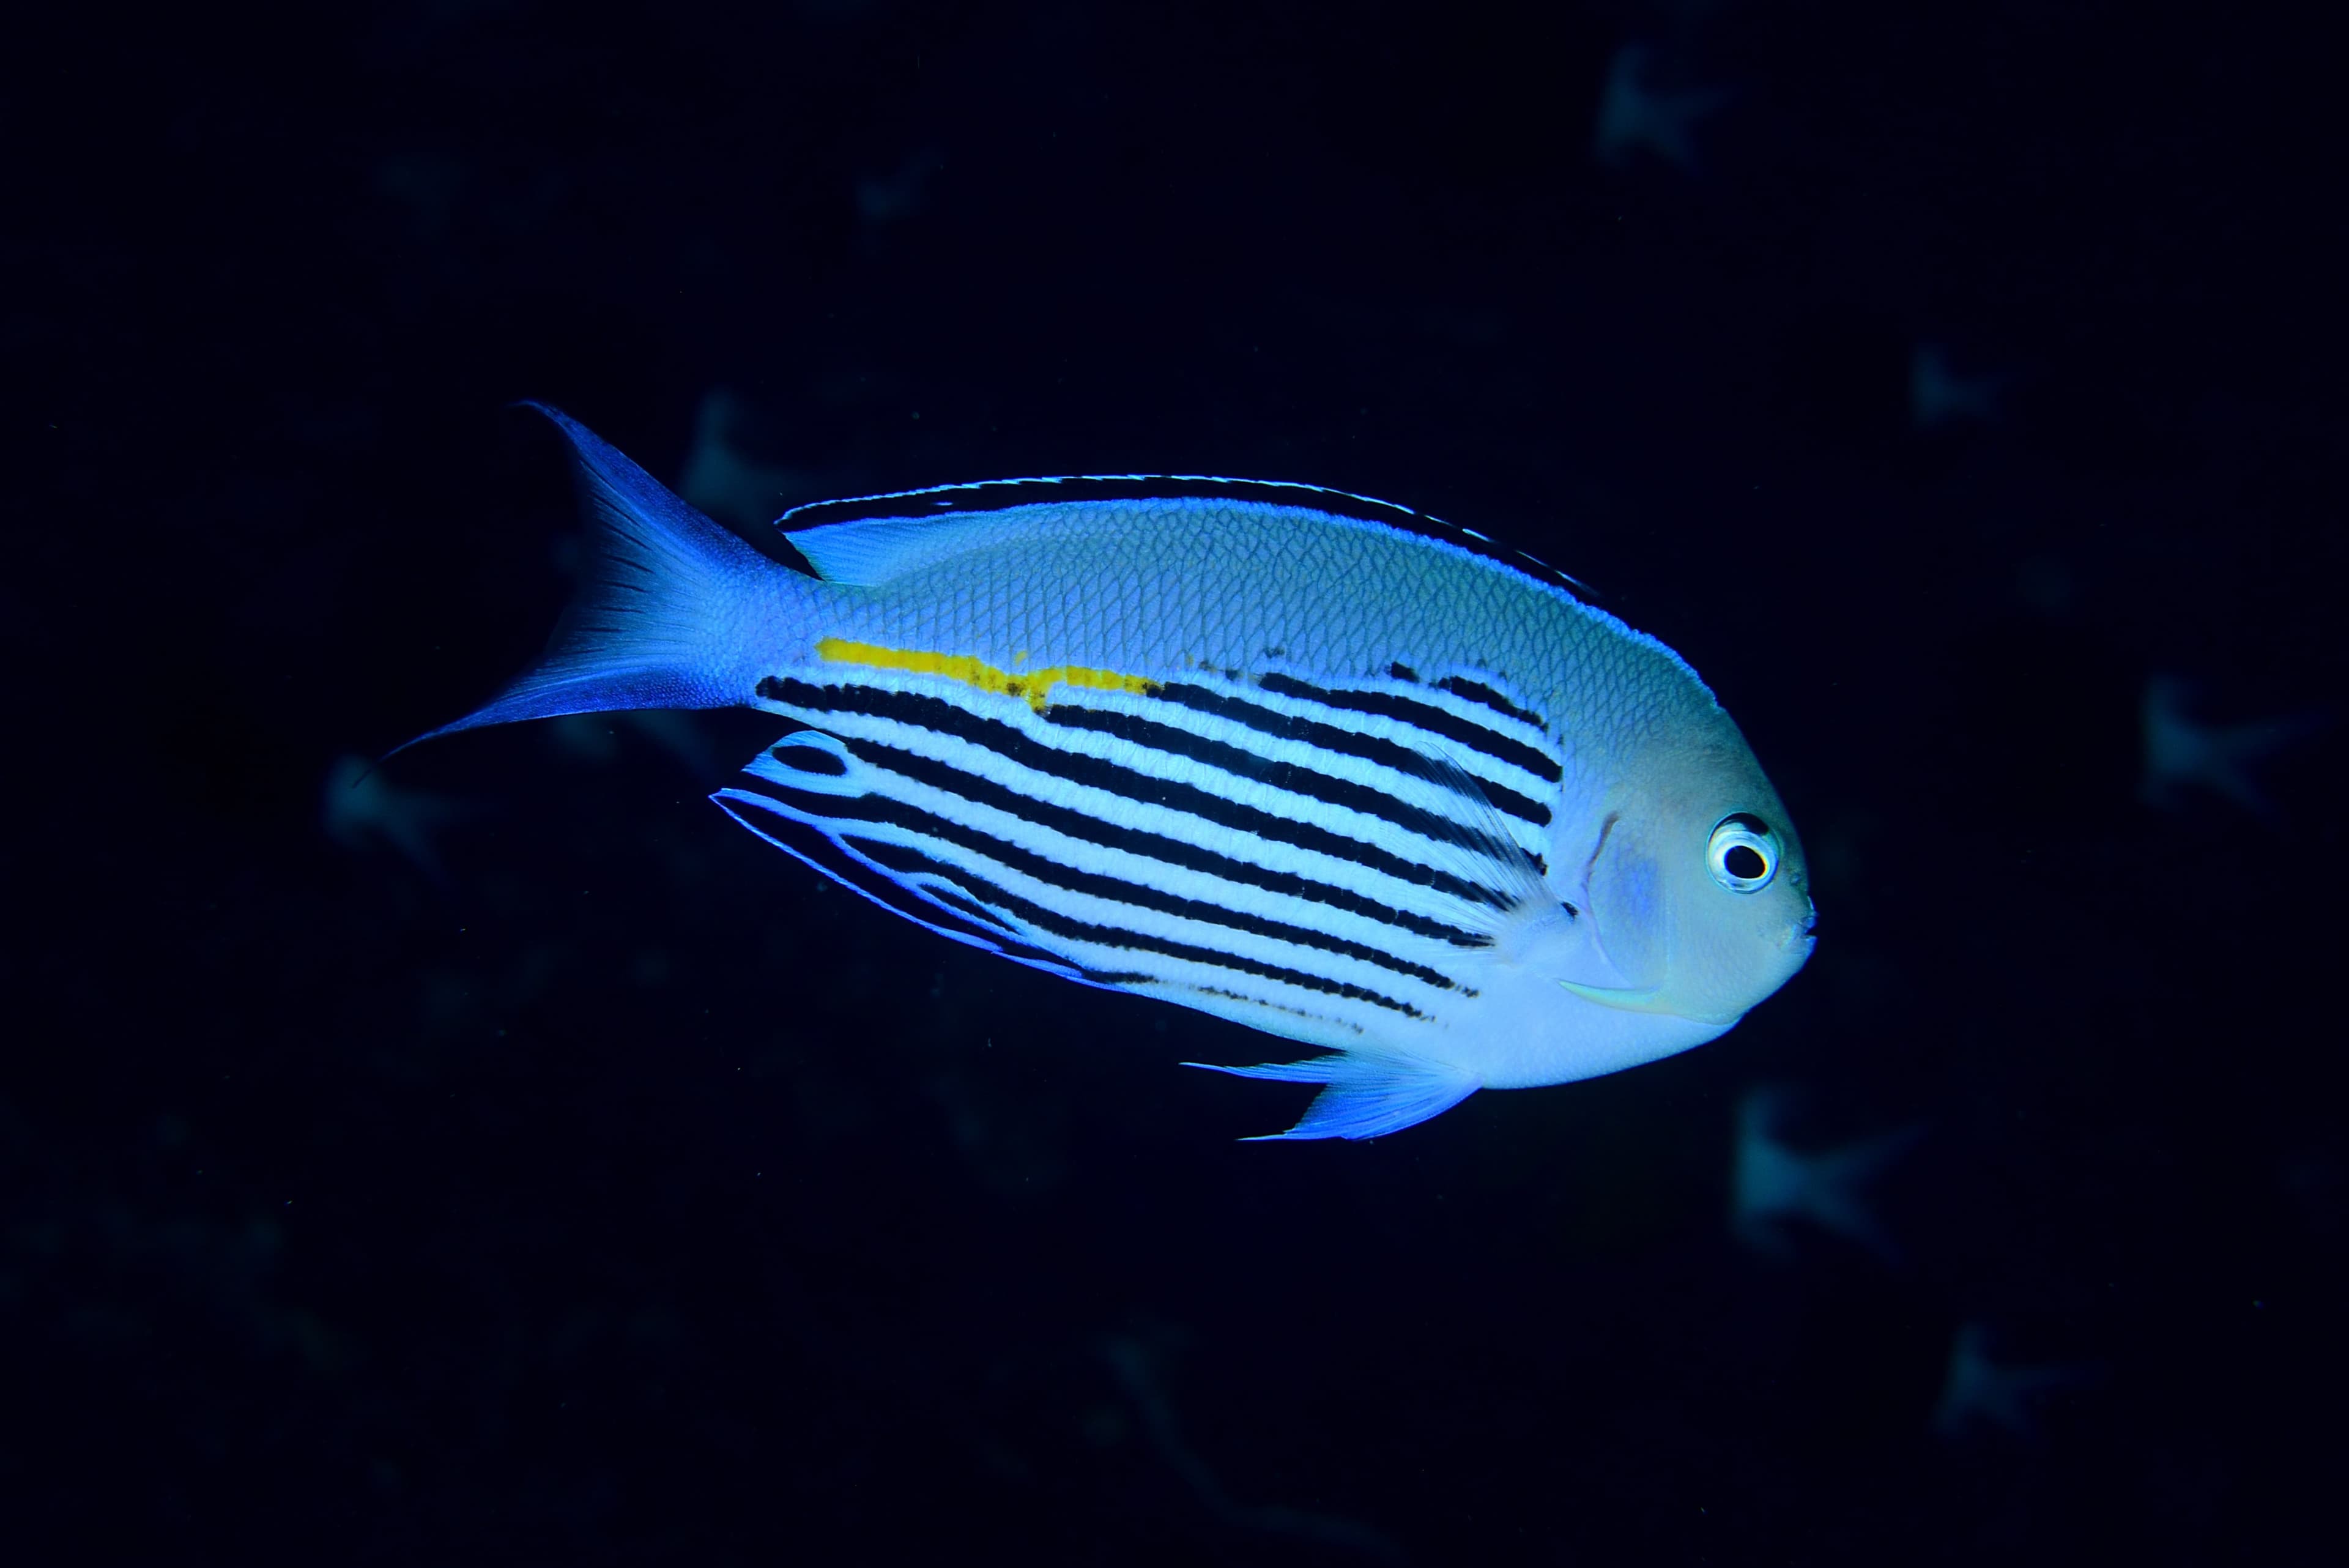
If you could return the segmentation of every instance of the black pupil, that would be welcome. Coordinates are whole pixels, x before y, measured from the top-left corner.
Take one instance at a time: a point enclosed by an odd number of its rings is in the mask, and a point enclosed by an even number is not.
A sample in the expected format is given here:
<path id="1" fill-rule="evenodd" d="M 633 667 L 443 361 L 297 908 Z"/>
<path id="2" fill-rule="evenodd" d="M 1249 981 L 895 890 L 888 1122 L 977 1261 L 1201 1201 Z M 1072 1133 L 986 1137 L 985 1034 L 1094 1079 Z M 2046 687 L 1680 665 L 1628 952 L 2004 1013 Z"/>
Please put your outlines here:
<path id="1" fill-rule="evenodd" d="M 1751 846 L 1740 844 L 1730 847 L 1723 856 L 1723 867 L 1730 876 L 1742 880 L 1758 879 L 1766 874 L 1767 863 L 1764 857 Z"/>

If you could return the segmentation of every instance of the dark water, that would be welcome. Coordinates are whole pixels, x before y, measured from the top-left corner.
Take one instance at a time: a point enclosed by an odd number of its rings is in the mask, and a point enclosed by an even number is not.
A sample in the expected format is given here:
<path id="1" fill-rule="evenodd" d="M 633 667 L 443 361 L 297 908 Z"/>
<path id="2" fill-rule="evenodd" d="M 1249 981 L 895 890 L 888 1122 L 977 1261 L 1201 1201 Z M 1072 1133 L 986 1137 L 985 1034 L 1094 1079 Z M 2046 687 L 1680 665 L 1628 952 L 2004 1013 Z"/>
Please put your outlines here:
<path id="1" fill-rule="evenodd" d="M 2319 39 L 2220 9 L 2107 5 L 1663 3 L 1503 11 L 823 3 L 605 13 L 520 1 L 13 20 L 0 106 L 0 387 L 14 730 L 0 1144 L 0 1487 L 16 1563 L 1901 1563 L 2333 1560 L 2349 1169 L 2339 1097 L 2340 641 L 2344 435 L 2340 124 Z M 533 655 L 562 599 L 575 526 L 556 439 L 508 400 L 553 400 L 738 524 L 810 497 L 1012 473 L 1174 470 L 1310 480 L 1418 504 L 1545 554 L 1692 659 L 1746 728 L 1809 840 L 1824 926 L 1816 961 L 1722 1043 L 1613 1079 L 1495 1095 L 1373 1145 L 1256 1145 L 1307 1093 L 1179 1070 L 1265 1050 L 1231 1025 L 1047 980 L 903 927 L 746 836 L 699 797 L 772 728 L 742 716 L 525 726 L 407 753 L 325 816 L 330 774 L 467 709 Z M 1916 1133 L 1863 1195 L 1879 1245 L 1793 1222 L 1757 1250 L 1730 1225 L 1738 1106 L 1774 1085 L 1795 1148 Z M 2265 810 L 2189 784 L 2148 805 L 2142 705 L 2158 677 L 2210 724 L 2307 721 L 2252 774 Z M 1721 94 L 1688 128 L 1690 167 L 1650 143 L 1594 156 L 1602 91 L 1627 43 L 1650 91 Z M 1948 1397 L 1958 1345 L 2060 1374 L 2000 1409 Z"/>

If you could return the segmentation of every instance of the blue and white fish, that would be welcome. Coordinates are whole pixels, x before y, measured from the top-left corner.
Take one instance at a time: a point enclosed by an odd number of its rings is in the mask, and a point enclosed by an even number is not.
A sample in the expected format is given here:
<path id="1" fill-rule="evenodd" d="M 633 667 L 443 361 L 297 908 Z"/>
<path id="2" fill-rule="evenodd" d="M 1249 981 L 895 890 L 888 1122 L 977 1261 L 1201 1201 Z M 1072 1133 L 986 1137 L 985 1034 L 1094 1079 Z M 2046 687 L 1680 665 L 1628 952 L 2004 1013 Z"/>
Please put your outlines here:
<path id="1" fill-rule="evenodd" d="M 1799 840 L 1740 732 L 1692 670 L 1666 647 L 1579 598 L 1571 581 L 1481 536 L 1399 507 L 1307 485 L 1159 476 L 1029 480 L 952 486 L 795 508 L 775 524 L 814 574 L 791 569 L 697 513 L 572 419 L 543 409 L 570 440 L 595 548 L 547 656 L 480 711 L 430 733 L 588 711 L 753 706 L 792 726 L 712 798 L 750 830 L 886 908 L 942 935 L 1068 979 L 1193 1007 L 1326 1052 L 1301 1062 L 1216 1070 L 1325 1086 L 1288 1137 L 1377 1137 L 1438 1115 L 1478 1089 L 1562 1084 L 1653 1060 L 1719 1036 L 1806 962 L 1814 917 Z"/>

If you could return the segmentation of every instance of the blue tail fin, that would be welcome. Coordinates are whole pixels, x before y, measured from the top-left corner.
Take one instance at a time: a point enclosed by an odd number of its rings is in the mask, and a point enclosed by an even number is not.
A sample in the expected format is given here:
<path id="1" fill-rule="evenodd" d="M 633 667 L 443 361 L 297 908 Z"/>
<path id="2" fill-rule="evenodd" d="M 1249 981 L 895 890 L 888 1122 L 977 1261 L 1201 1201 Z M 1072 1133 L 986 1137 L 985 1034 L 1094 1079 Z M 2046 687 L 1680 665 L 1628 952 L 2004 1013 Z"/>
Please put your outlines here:
<path id="1" fill-rule="evenodd" d="M 577 595 L 559 622 L 543 659 L 481 709 L 417 738 L 427 740 L 474 728 L 570 713 L 633 709 L 711 708 L 744 702 L 751 693 L 740 680 L 761 587 L 786 571 L 667 491 L 630 460 L 557 409 L 529 403 L 556 424 L 572 444 L 576 480 L 588 527 L 587 555 Z"/>

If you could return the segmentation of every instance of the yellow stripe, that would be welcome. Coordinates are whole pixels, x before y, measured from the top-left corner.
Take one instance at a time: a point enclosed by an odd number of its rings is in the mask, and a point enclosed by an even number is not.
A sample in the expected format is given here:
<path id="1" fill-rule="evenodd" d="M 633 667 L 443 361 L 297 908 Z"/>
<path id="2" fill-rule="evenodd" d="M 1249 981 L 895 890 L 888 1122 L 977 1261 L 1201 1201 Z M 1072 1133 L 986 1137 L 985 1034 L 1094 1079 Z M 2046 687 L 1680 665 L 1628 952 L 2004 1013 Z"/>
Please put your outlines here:
<path id="1" fill-rule="evenodd" d="M 818 641 L 815 650 L 821 660 L 940 676 L 991 692 L 1022 698 L 1040 713 L 1049 705 L 1051 688 L 1063 683 L 1081 688 L 1145 694 L 1154 690 L 1157 683 L 1139 676 L 1074 665 L 1056 666 L 1013 674 L 971 656 L 894 649 L 830 638 Z"/>

